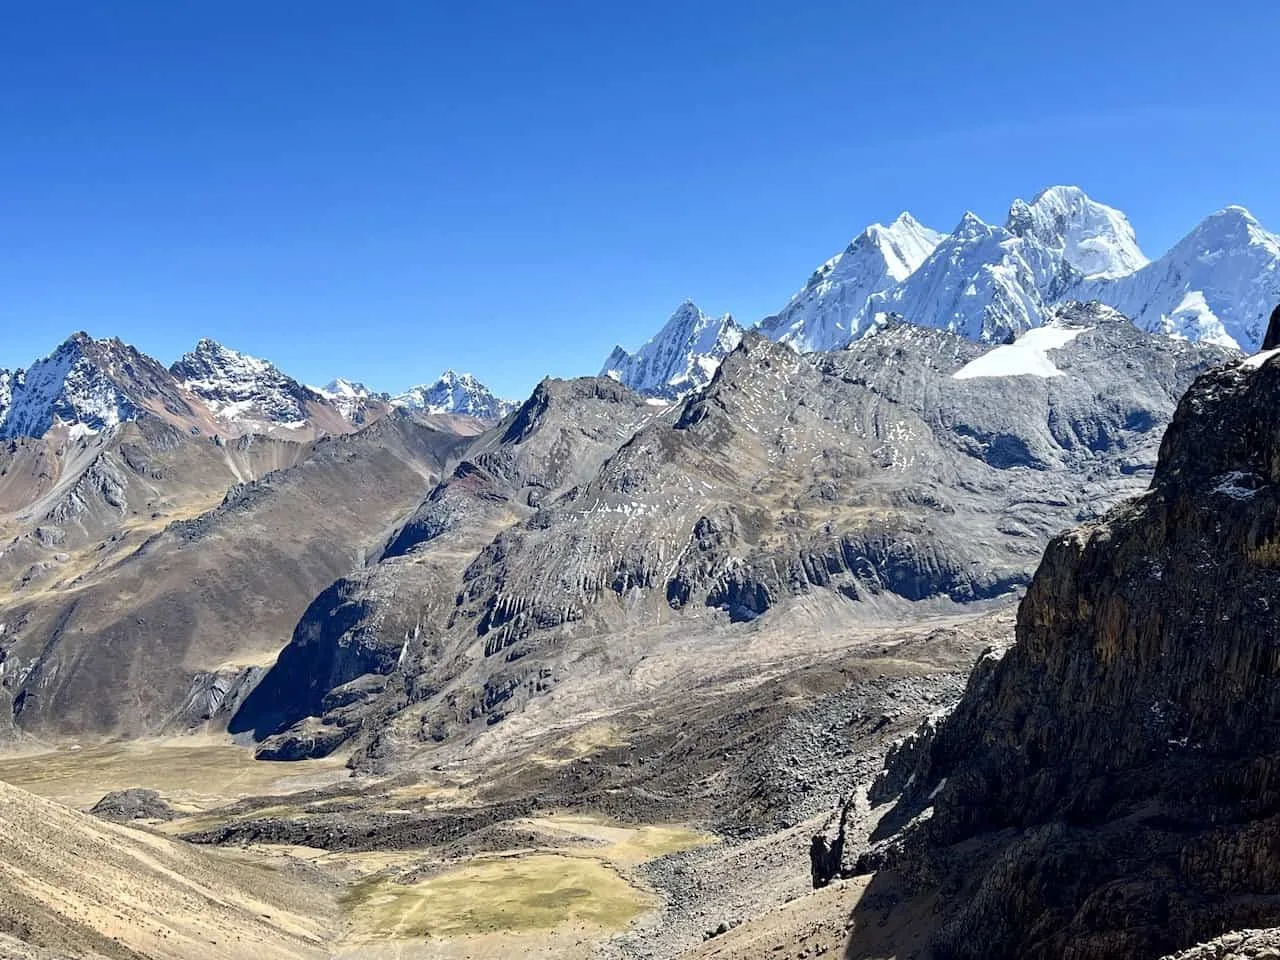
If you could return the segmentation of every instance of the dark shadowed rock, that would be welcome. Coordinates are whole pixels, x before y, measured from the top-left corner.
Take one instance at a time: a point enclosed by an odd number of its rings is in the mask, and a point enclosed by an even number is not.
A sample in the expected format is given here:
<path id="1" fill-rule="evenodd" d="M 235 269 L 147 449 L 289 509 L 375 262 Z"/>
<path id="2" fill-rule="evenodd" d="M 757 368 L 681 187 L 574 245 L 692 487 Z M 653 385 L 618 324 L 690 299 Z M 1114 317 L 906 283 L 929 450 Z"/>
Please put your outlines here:
<path id="1" fill-rule="evenodd" d="M 1269 323 L 1263 340 L 1261 349 L 1265 351 L 1280 347 L 1280 304 L 1273 311 L 1270 317 Z"/>

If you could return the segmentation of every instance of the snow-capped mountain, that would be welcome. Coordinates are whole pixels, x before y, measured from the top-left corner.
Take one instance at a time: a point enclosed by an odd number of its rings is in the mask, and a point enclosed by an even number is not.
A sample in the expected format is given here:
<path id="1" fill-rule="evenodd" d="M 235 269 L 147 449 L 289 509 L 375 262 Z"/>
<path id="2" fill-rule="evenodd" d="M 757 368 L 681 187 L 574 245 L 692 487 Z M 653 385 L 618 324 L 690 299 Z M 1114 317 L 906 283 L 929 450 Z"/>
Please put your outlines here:
<path id="1" fill-rule="evenodd" d="M 1030 203 L 1020 199 L 1013 201 L 1005 228 L 1016 236 L 1032 238 L 1085 277 L 1094 279 L 1124 276 L 1146 265 L 1148 260 L 1139 247 L 1134 230 L 1123 213 L 1088 197 L 1080 188 L 1071 186 L 1054 186 L 1043 191 Z"/>
<path id="2" fill-rule="evenodd" d="M 1280 238 L 1268 232 L 1243 207 L 1230 207 L 1209 216 L 1160 259 L 1148 261 L 1125 214 L 1070 186 L 1054 186 L 1029 201 L 1015 200 L 1002 227 L 967 212 L 953 231 L 942 237 L 905 213 L 887 227 L 873 223 L 843 251 L 823 264 L 779 313 L 759 321 L 759 332 L 803 351 L 840 349 L 894 315 L 920 325 L 945 329 L 982 342 L 1003 342 L 1044 323 L 1050 307 L 1071 300 L 1097 300 L 1123 313 L 1145 330 L 1257 351 L 1271 310 L 1280 300 Z M 659 396 L 684 394 L 708 381 L 722 355 L 684 332 L 701 315 L 684 307 L 660 333 L 633 356 L 617 348 L 604 368 L 640 391 Z"/>
<path id="3" fill-rule="evenodd" d="M 864 332 L 868 318 L 864 308 L 872 295 L 886 291 L 913 273 L 935 249 L 944 235 L 922 225 L 905 211 L 888 226 L 877 223 L 868 227 L 842 251 L 827 261 L 813 273 L 806 284 L 779 313 L 760 322 L 759 331 L 772 339 L 787 343 L 801 352 L 839 349 Z"/>
<path id="4" fill-rule="evenodd" d="M 238 352 L 207 338 L 199 341 L 194 350 L 186 354 L 171 367 L 171 372 L 181 385 L 201 400 L 220 422 L 261 428 L 254 432 L 278 428 L 295 431 L 305 429 L 318 416 L 328 420 L 333 420 L 338 412 L 325 398 L 286 375 L 270 362 Z"/>
<path id="5" fill-rule="evenodd" d="M 457 414 L 484 420 L 499 420 L 517 407 L 516 403 L 496 397 L 492 391 L 471 374 L 446 370 L 435 383 L 417 386 L 391 398 L 390 403 L 394 406 L 430 414 Z"/>
<path id="6" fill-rule="evenodd" d="M 1280 300 L 1280 237 L 1266 231 L 1245 208 L 1232 205 L 1208 217 L 1161 258 L 1126 276 L 1083 285 L 1082 292 L 1114 306 L 1143 329 L 1232 346 L 1251 353 L 1259 348 L 1270 312 Z"/>
<path id="7" fill-rule="evenodd" d="M 955 230 L 941 241 L 916 271 L 889 290 L 873 298 L 866 310 L 871 313 L 894 313 L 921 324 L 943 328 L 983 342 L 998 342 L 1043 323 L 1047 306 L 1078 295 L 1083 282 L 1101 283 L 1147 264 L 1129 222 L 1120 211 L 1092 200 L 1077 187 L 1050 187 L 1028 202 L 1018 199 L 1011 206 L 1005 227 L 988 224 L 971 212 L 964 215 Z M 864 327 L 874 318 L 863 318 Z"/>
<path id="8" fill-rule="evenodd" d="M 886 292 L 873 296 L 864 311 L 873 316 L 861 318 L 858 327 L 867 328 L 876 315 L 893 313 L 919 324 L 948 330 L 974 340 L 996 342 L 1042 323 L 1044 308 L 1053 297 L 1045 292 L 1063 284 L 1062 261 L 1037 242 L 1018 237 L 1002 227 L 988 224 L 969 211 L 913 274 Z"/>
<path id="9" fill-rule="evenodd" d="M 100 432 L 151 415 L 197 435 L 232 437 L 259 433 L 302 442 L 325 434 L 347 434 L 385 415 L 395 405 L 434 414 L 460 414 L 495 422 L 517 405 L 498 398 L 473 376 L 447 371 L 437 382 L 410 390 L 394 400 L 355 381 L 337 378 L 322 389 L 305 386 L 271 363 L 204 339 L 169 368 L 118 339 L 95 340 L 85 333 L 76 333 L 49 355 L 21 371 L 0 370 L 0 439 L 20 436 L 41 437 L 59 429 L 72 438 Z"/>
<path id="10" fill-rule="evenodd" d="M 313 391 L 321 395 L 334 405 L 346 420 L 356 425 L 362 425 L 371 421 L 386 412 L 390 401 L 389 395 L 382 393 L 375 393 L 362 383 L 342 378 L 335 378 L 323 387 L 308 387 Z"/>
<path id="11" fill-rule="evenodd" d="M 711 379 L 723 358 L 740 344 L 744 332 L 728 313 L 717 320 L 702 312 L 691 300 L 686 300 L 677 309 L 658 333 L 631 354 L 618 345 L 606 361 L 600 375 L 614 378 L 638 392 L 659 397 L 674 398 L 705 386 Z"/>
<path id="12" fill-rule="evenodd" d="M 184 425 L 199 419 L 201 411 L 159 363 L 117 339 L 95 340 L 83 332 L 73 335 L 48 356 L 17 372 L 0 372 L 0 437 L 41 436 L 64 427 L 72 437 L 99 432 L 147 413 Z"/>

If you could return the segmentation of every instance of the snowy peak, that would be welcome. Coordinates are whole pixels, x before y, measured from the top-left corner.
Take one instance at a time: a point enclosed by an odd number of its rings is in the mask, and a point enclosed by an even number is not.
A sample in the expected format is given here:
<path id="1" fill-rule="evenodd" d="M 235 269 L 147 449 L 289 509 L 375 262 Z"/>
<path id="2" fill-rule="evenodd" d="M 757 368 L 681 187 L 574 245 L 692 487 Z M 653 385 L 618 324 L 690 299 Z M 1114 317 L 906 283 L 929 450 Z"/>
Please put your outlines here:
<path id="1" fill-rule="evenodd" d="M 64 427 L 72 437 L 100 432 L 148 413 L 182 423 L 196 413 L 162 365 L 116 338 L 97 340 L 80 331 L 66 340 L 50 355 L 17 372 L 0 374 L 0 437 L 39 436 Z"/>
<path id="2" fill-rule="evenodd" d="M 390 398 L 387 394 L 375 393 L 362 383 L 342 378 L 335 378 L 323 387 L 312 387 L 308 388 L 321 396 L 336 408 L 343 418 L 354 426 L 364 426 L 387 412 Z"/>
<path id="3" fill-rule="evenodd" d="M 905 211 L 888 226 L 877 223 L 870 225 L 841 252 L 827 261 L 812 274 L 806 284 L 777 315 L 762 320 L 758 327 L 765 336 L 788 344 L 802 352 L 839 349 L 864 332 L 870 319 L 865 308 L 870 298 L 889 289 L 912 274 L 933 252 L 943 235 L 921 224 Z"/>
<path id="4" fill-rule="evenodd" d="M 0 439 L 21 436 L 41 437 L 59 431 L 72 439 L 109 430 L 123 423 L 153 416 L 193 434 L 230 437 L 260 433 L 303 442 L 325 434 L 346 434 L 385 415 L 392 405 L 389 395 L 375 393 L 359 382 L 338 377 L 324 388 L 306 387 L 266 360 L 244 354 L 206 337 L 169 368 L 116 338 L 97 340 L 82 332 L 71 336 L 49 355 L 21 371 L 0 370 Z M 498 420 L 515 405 L 498 399 L 473 377 L 448 371 L 437 383 L 410 391 L 401 404 L 432 413 L 460 413 L 486 420 Z"/>
<path id="5" fill-rule="evenodd" d="M 1072 186 L 1054 186 L 1043 191 L 1029 203 L 1020 199 L 1014 201 L 1009 212 L 1007 228 L 1014 235 L 1032 239 L 1047 248 L 1086 278 L 1111 278 L 1128 275 L 1149 262 L 1139 247 L 1133 228 L 1123 213 L 1088 197 L 1080 188 Z"/>
<path id="6" fill-rule="evenodd" d="M 270 362 L 238 352 L 207 338 L 199 341 L 193 351 L 186 354 L 171 367 L 171 373 L 184 388 L 199 398 L 220 421 L 268 428 L 277 427 L 295 430 L 306 427 L 312 412 L 311 405 L 324 399 L 283 373 Z"/>
<path id="7" fill-rule="evenodd" d="M 860 242 L 874 245 L 884 263 L 886 273 L 894 282 L 904 279 L 917 269 L 937 246 L 943 235 L 921 224 L 907 212 L 903 212 L 887 227 L 876 222 L 865 230 L 846 252 L 853 252 Z"/>
<path id="8" fill-rule="evenodd" d="M 352 381 L 342 378 L 336 378 L 317 391 L 332 398 L 368 398 L 374 394 L 362 383 Z"/>
<path id="9" fill-rule="evenodd" d="M 607 360 L 600 375 L 614 378 L 637 392 L 657 397 L 675 398 L 701 388 L 709 383 L 723 358 L 737 347 L 744 333 L 729 314 L 715 319 L 704 313 L 690 300 L 685 300 L 670 317 L 660 332 L 631 354 L 617 346 Z"/>
<path id="10" fill-rule="evenodd" d="M 498 398 L 491 390 L 471 374 L 447 370 L 433 383 L 414 387 L 391 399 L 391 405 L 429 414 L 456 414 L 488 421 L 497 421 L 517 407 L 516 403 Z"/>
<path id="11" fill-rule="evenodd" d="M 889 313 L 897 314 L 914 323 L 944 329 L 981 342 L 999 342 L 1041 323 L 1048 290 L 1056 287 L 1061 263 L 1037 243 L 1027 241 L 998 226 L 988 224 L 971 212 L 966 212 L 951 235 L 945 236 L 921 266 L 905 280 L 871 300 L 866 309 L 874 317 Z"/>
<path id="12" fill-rule="evenodd" d="M 1143 329 L 1188 339 L 1236 347 L 1250 354 L 1259 349 L 1270 313 L 1280 299 L 1280 238 L 1264 229 L 1247 209 L 1231 205 L 1205 218 L 1164 256 L 1127 276 L 1087 286 L 1087 295 L 1117 307 Z"/>
<path id="13" fill-rule="evenodd" d="M 988 224 L 971 211 L 966 211 L 950 236 L 954 240 L 963 242 L 986 239 L 994 235 L 998 228 Z"/>
<path id="14" fill-rule="evenodd" d="M 1183 261 L 1197 260 L 1210 264 L 1227 253 L 1239 253 L 1256 246 L 1265 256 L 1280 256 L 1280 239 L 1265 230 L 1248 209 L 1237 205 L 1230 205 L 1206 217 L 1171 250 L 1169 255 Z"/>

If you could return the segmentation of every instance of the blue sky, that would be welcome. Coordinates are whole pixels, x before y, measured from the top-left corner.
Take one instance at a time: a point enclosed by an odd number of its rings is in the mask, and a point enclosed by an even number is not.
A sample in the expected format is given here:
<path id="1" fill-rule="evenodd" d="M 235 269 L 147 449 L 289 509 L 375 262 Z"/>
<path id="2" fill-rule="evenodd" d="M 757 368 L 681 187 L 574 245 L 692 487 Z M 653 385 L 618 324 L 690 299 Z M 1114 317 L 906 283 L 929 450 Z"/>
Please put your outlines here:
<path id="1" fill-rule="evenodd" d="M 168 362 L 204 335 L 271 359 L 309 383 L 344 374 L 390 390 L 432 378 L 446 366 L 473 371 L 505 395 L 523 396 L 542 375 L 593 374 L 616 341 L 632 348 L 654 332 L 683 297 L 749 322 L 778 309 L 816 266 L 868 223 L 908 210 L 937 229 L 951 229 L 965 209 L 1001 221 L 1011 200 L 1057 182 L 1073 183 L 1128 212 L 1148 255 L 1158 255 L 1207 212 L 1236 201 L 1280 230 L 1280 120 L 1272 68 L 1280 13 L 1264 2 L 953 3 L 651 2 L 641 4 L 490 2 L 57 2 L 7 5 L 0 40 L 0 366 L 23 366 L 77 329 L 121 337 Z"/>

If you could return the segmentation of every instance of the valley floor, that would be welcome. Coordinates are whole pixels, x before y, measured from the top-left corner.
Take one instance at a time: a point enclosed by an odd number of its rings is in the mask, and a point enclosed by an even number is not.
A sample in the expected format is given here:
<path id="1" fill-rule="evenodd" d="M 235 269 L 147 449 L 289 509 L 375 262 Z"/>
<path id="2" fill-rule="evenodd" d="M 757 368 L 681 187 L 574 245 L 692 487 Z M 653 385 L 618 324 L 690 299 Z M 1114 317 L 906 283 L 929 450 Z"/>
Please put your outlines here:
<path id="1" fill-rule="evenodd" d="M 461 747 L 424 753 L 419 763 L 353 777 L 342 757 L 294 763 L 255 762 L 250 751 L 215 736 L 114 744 L 64 744 L 0 756 L 1 863 L 0 956 L 91 955 L 130 957 L 552 958 L 797 957 L 840 954 L 860 885 L 848 880 L 816 893 L 810 890 L 808 848 L 813 833 L 829 831 L 844 797 L 855 794 L 847 860 L 876 820 L 864 797 L 890 743 L 957 698 L 972 662 L 984 647 L 1011 635 L 1012 611 L 1008 605 L 969 619 L 942 618 L 916 626 L 852 629 L 839 638 L 824 637 L 798 617 L 788 632 L 661 644 L 655 657 L 617 673 L 603 668 Z M 83 813 L 108 791 L 153 788 L 172 809 L 173 819 L 112 824 Z M 686 669 L 692 643 L 721 653 L 719 669 L 695 675 Z"/>

